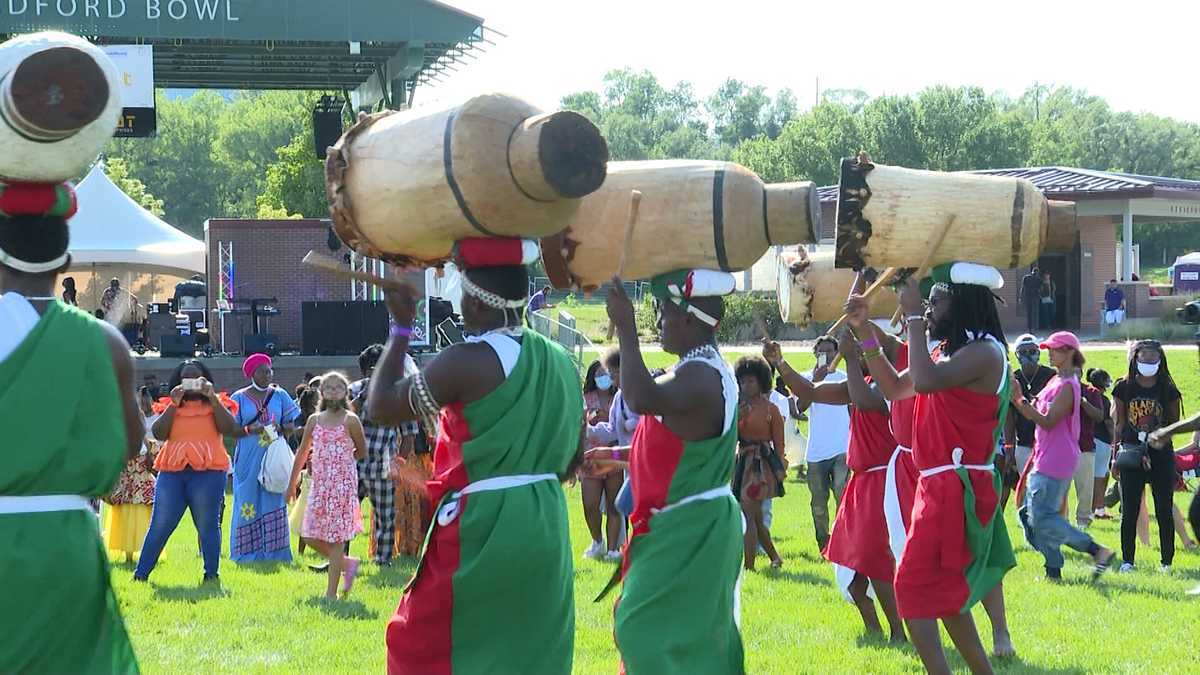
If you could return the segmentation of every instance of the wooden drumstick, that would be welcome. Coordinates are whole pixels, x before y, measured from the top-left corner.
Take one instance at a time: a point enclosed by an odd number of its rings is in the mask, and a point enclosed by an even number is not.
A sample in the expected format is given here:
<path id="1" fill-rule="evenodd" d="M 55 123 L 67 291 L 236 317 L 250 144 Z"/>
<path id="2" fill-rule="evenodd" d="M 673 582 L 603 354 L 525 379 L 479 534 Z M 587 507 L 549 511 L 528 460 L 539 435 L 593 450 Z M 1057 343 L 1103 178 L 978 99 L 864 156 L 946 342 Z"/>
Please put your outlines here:
<path id="1" fill-rule="evenodd" d="M 626 265 L 631 254 L 631 250 L 633 245 L 633 234 L 638 218 L 638 214 L 643 193 L 637 189 L 631 190 L 630 197 L 630 201 L 627 222 L 624 234 L 623 247 L 616 274 L 617 278 L 623 278 Z"/>
<path id="2" fill-rule="evenodd" d="M 899 272 L 900 268 L 894 267 L 887 267 L 863 294 L 863 298 L 868 300 L 881 288 L 893 278 Z M 835 323 L 830 328 L 826 334 L 832 336 L 843 326 L 848 316 L 843 313 Z"/>
<path id="3" fill-rule="evenodd" d="M 936 235 L 931 248 L 913 276 L 918 282 L 929 272 L 934 257 L 944 240 L 956 217 L 955 214 L 951 216 Z M 891 319 L 891 325 L 896 326 L 900 323 L 902 308 L 898 306 Z"/>
<path id="4" fill-rule="evenodd" d="M 301 261 L 303 265 L 331 273 L 346 278 L 367 282 L 385 288 L 393 290 L 398 290 L 404 286 L 400 281 L 383 277 L 373 274 L 350 269 L 340 260 L 310 250 Z"/>

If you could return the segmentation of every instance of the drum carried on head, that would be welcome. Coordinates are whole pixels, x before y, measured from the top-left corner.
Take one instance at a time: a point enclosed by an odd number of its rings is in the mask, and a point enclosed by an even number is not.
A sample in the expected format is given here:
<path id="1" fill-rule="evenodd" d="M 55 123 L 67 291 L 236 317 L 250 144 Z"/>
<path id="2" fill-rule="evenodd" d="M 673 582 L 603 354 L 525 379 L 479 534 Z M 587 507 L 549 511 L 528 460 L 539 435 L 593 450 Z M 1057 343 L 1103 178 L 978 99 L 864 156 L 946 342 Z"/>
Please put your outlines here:
<path id="1" fill-rule="evenodd" d="M 930 267 L 953 261 L 972 261 L 1005 270 L 1032 264 L 1042 252 L 1072 251 L 1078 232 L 1074 202 L 1048 201 L 1030 181 L 1014 177 L 926 171 L 870 163 L 865 153 L 858 158 L 842 159 L 837 208 L 836 267 L 855 269 L 866 267 L 914 267 L 926 258 L 934 235 L 953 222 L 930 262 Z"/>
<path id="2" fill-rule="evenodd" d="M 819 226 L 819 202 L 813 182 L 764 185 L 757 175 L 742 166 L 729 162 L 673 160 L 663 161 L 610 162 L 604 186 L 583 199 L 565 231 L 542 238 L 541 246 L 546 271 L 554 287 L 592 289 L 611 280 L 624 258 L 623 278 L 646 279 L 678 269 L 712 269 L 730 272 L 749 269 L 771 246 L 813 242 Z M 634 227 L 628 227 L 632 192 L 642 193 Z M 633 239 L 626 244 L 627 231 Z"/>
<path id="3" fill-rule="evenodd" d="M 604 183 L 609 150 L 598 129 L 582 115 L 566 111 L 545 113 L 528 102 L 505 94 L 476 96 L 460 106 L 433 112 L 415 110 L 364 115 L 330 148 L 326 162 L 326 187 L 335 229 L 342 240 L 360 254 L 400 264 L 438 264 L 450 258 L 456 240 L 478 236 L 539 238 L 561 231 L 579 206 L 579 199 Z"/>
<path id="4" fill-rule="evenodd" d="M 833 251 L 810 253 L 802 249 L 780 254 L 778 264 L 778 280 L 777 297 L 780 314 L 783 321 L 803 327 L 813 322 L 833 321 L 842 315 L 847 296 L 855 277 L 855 271 L 835 267 Z M 894 290 L 886 286 L 881 288 L 872 296 L 869 306 L 869 318 L 889 318 L 898 306 L 898 296 Z M 874 270 L 865 270 L 863 276 L 866 283 L 871 283 L 876 276 Z"/>

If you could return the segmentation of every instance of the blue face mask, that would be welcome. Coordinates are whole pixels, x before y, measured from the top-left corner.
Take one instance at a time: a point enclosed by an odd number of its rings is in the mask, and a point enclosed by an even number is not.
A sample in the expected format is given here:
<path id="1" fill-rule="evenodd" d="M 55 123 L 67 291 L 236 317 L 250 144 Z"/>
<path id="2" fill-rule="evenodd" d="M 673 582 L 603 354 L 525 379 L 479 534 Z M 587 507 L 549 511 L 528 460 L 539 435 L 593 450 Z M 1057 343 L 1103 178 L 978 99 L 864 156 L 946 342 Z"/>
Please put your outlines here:
<path id="1" fill-rule="evenodd" d="M 609 390 L 612 386 L 612 377 L 606 374 L 595 376 L 595 385 L 601 390 Z"/>

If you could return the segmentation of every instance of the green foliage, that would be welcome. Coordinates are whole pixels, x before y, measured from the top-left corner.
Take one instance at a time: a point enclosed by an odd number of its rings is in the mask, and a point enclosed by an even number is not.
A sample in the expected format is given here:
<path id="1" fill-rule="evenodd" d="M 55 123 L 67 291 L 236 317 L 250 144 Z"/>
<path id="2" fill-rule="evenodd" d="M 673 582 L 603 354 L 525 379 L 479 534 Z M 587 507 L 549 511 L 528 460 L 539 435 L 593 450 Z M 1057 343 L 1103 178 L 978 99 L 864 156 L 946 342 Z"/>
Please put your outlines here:
<path id="1" fill-rule="evenodd" d="M 286 217 L 299 217 L 320 218 L 328 216 L 329 210 L 325 189 L 323 164 L 313 153 L 314 139 L 310 121 L 301 132 L 287 145 L 278 149 L 277 158 L 267 169 L 264 192 L 257 197 L 257 218 L 273 217 L 267 214 L 278 213 L 294 214 Z"/>
<path id="2" fill-rule="evenodd" d="M 146 189 L 145 185 L 139 180 L 130 176 L 128 166 L 124 159 L 117 157 L 106 161 L 104 165 L 105 173 L 111 181 L 135 202 L 148 211 L 161 218 L 164 214 L 164 203 L 162 199 L 158 199 Z"/>
<path id="3" fill-rule="evenodd" d="M 720 343 L 735 343 L 746 342 L 760 336 L 757 322 L 761 319 L 767 323 L 768 330 L 773 334 L 782 326 L 775 293 L 736 293 L 725 298 L 725 315 L 718 328 L 717 337 Z"/>
<path id="4" fill-rule="evenodd" d="M 635 306 L 635 315 L 636 323 L 639 335 L 644 336 L 656 341 L 659 339 L 658 316 L 655 306 L 653 294 L 645 293 L 642 298 L 642 301 Z"/>

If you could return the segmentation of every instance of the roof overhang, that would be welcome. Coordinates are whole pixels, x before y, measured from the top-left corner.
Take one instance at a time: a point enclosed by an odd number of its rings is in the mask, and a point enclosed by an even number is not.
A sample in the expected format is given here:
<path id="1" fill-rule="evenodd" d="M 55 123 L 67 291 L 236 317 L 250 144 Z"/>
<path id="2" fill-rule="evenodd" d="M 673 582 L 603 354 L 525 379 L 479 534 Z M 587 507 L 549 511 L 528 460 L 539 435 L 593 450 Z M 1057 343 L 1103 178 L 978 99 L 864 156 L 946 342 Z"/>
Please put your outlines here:
<path id="1" fill-rule="evenodd" d="M 483 38 L 483 19 L 431 0 L 92 0 L 6 0 L 0 3 L 0 34 L 8 35 L 44 30 L 60 30 L 84 36 L 99 44 L 153 44 L 156 86 L 174 88 L 305 89 L 355 89 L 374 75 L 385 74 L 389 80 L 425 81 L 453 69 L 453 63 L 471 54 Z"/>
<path id="2" fill-rule="evenodd" d="M 1076 200 L 1077 216 L 1084 217 L 1108 216 L 1118 218 L 1123 217 L 1127 204 L 1135 221 L 1160 222 L 1176 220 L 1181 221 L 1191 221 L 1200 220 L 1200 194 L 1184 191 L 1177 191 L 1181 193 L 1170 197 L 1157 196 L 1147 197 L 1108 197 L 1101 199 L 1093 197 L 1082 197 Z"/>

